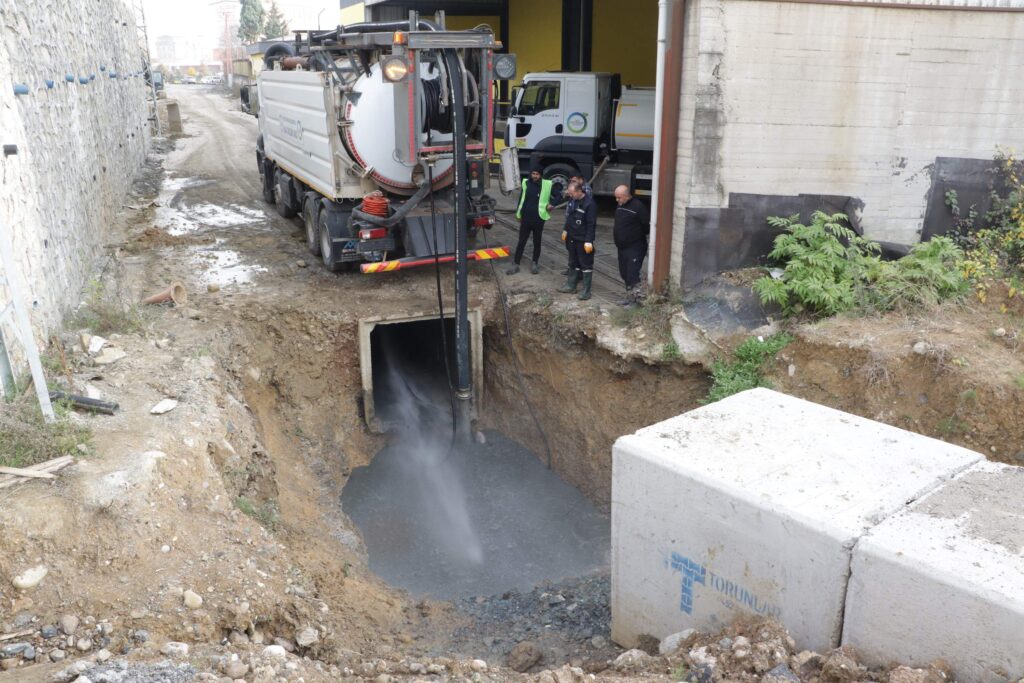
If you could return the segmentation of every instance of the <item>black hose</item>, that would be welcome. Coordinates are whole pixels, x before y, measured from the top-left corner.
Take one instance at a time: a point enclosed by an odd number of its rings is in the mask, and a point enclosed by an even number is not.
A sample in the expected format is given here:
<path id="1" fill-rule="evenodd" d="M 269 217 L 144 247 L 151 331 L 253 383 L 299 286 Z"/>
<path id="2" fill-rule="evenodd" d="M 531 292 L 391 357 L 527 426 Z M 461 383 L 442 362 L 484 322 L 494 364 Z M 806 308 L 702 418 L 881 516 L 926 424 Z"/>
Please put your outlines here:
<path id="1" fill-rule="evenodd" d="M 342 33 L 365 33 L 395 31 L 403 29 L 410 30 L 410 23 L 407 19 L 403 21 L 369 22 L 363 22 L 339 27 Z M 426 30 L 435 31 L 442 30 L 440 26 L 434 22 L 424 19 L 420 19 L 418 25 L 418 30 Z"/>
<path id="2" fill-rule="evenodd" d="M 277 42 L 267 48 L 264 54 L 264 63 L 272 67 L 274 61 L 289 56 L 295 56 L 297 53 L 295 48 L 292 44 L 285 42 Z"/>
<path id="3" fill-rule="evenodd" d="M 502 305 L 506 332 L 506 338 L 513 363 L 513 367 L 517 376 L 519 386 L 530 414 L 537 430 L 541 436 L 546 451 L 547 469 L 552 469 L 552 453 L 547 435 L 532 403 L 522 371 L 520 359 L 513 343 L 511 319 L 507 299 L 495 266 L 495 260 L 490 258 L 489 263 Z M 487 229 L 481 231 L 485 248 L 490 248 L 487 238 Z"/>

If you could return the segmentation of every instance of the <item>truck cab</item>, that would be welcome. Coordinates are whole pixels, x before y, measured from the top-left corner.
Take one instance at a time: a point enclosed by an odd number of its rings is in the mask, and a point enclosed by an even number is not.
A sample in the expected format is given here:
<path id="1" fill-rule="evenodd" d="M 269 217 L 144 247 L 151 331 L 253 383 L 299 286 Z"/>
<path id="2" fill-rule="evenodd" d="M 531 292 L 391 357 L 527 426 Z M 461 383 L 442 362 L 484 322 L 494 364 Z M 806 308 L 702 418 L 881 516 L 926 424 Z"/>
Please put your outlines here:
<path id="1" fill-rule="evenodd" d="M 611 195 L 618 184 L 626 184 L 642 195 L 650 190 L 650 167 L 653 154 L 653 89 L 622 87 L 618 74 L 599 72 L 536 72 L 527 74 L 515 94 L 505 130 L 505 145 L 517 149 L 521 169 L 529 169 L 533 160 L 542 164 L 544 176 L 564 186 L 571 175 L 578 174 L 593 181 L 594 194 Z"/>

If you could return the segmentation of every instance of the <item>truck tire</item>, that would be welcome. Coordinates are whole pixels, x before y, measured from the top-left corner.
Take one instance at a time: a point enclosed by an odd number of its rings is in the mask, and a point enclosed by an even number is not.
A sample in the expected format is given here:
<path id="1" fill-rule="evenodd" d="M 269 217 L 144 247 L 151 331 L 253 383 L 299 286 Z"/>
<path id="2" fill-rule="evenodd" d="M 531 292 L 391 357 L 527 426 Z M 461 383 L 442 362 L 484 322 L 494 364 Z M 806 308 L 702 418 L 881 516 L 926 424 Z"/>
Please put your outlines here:
<path id="1" fill-rule="evenodd" d="M 567 189 L 568 183 L 570 176 L 579 174 L 579 170 L 570 165 L 563 163 L 554 163 L 544 168 L 542 175 L 543 178 L 550 180 L 555 184 L 560 184 L 563 192 Z"/>
<path id="2" fill-rule="evenodd" d="M 307 247 L 312 254 L 316 256 L 321 256 L 321 246 L 319 232 L 319 202 L 315 195 L 308 195 L 303 204 L 303 218 L 306 234 Z"/>
<path id="3" fill-rule="evenodd" d="M 322 263 L 327 270 L 333 272 L 339 272 L 345 269 L 348 264 L 340 261 L 340 249 L 335 248 L 330 229 L 327 223 L 328 215 L 328 210 L 320 210 L 317 216 L 318 250 L 321 256 Z"/>
<path id="4" fill-rule="evenodd" d="M 277 169 L 275 176 L 275 201 L 279 215 L 285 218 L 292 218 L 296 216 L 296 212 L 293 206 L 292 201 L 291 178 L 286 174 Z"/>

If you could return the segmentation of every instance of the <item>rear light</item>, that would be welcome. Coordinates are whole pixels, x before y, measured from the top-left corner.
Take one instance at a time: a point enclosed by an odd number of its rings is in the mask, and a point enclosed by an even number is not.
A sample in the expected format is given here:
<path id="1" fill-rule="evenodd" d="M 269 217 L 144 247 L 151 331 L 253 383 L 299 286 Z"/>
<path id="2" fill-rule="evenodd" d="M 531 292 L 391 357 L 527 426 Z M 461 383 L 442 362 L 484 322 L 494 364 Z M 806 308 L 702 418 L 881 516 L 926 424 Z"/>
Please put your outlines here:
<path id="1" fill-rule="evenodd" d="M 486 227 L 490 226 L 494 224 L 495 220 L 493 215 L 482 215 L 474 218 L 473 221 L 473 225 L 477 227 Z"/>
<path id="2" fill-rule="evenodd" d="M 386 228 L 376 228 L 374 229 L 363 229 L 359 231 L 358 235 L 361 240 L 366 240 L 384 238 L 389 234 Z"/>

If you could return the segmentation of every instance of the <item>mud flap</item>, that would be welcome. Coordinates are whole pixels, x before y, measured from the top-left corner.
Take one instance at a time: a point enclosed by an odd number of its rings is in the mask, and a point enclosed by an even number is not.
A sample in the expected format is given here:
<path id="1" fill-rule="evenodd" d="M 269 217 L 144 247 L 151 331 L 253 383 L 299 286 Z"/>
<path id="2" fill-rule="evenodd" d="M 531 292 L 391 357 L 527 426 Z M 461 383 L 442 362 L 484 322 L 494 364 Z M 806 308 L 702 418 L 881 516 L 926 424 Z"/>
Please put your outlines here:
<path id="1" fill-rule="evenodd" d="M 351 212 L 351 207 L 340 207 L 336 204 L 329 202 L 323 202 L 321 210 L 326 219 L 320 225 L 326 225 L 330 232 L 330 240 L 332 252 L 332 259 L 336 262 L 344 262 L 363 261 L 363 256 L 357 252 L 358 239 L 353 236 L 349 223 Z"/>

